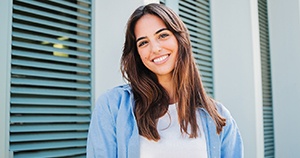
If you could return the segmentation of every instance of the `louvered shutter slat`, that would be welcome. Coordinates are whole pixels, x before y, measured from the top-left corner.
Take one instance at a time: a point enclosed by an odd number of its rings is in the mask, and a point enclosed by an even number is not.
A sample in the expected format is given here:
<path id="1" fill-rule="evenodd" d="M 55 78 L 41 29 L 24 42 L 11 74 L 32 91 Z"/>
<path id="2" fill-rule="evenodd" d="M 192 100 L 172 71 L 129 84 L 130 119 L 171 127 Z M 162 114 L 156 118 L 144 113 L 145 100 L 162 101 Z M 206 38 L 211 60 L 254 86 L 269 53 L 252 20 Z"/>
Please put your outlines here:
<path id="1" fill-rule="evenodd" d="M 201 48 L 202 46 L 202 49 L 207 50 L 211 50 L 211 42 L 205 39 L 203 39 L 208 37 L 206 36 L 201 35 L 197 36 L 191 36 L 191 40 L 196 43 L 196 42 L 201 45 L 199 47 Z M 199 39 L 202 39 L 200 42 Z M 204 38 L 200 38 L 203 37 L 204 37 Z"/>
<path id="2" fill-rule="evenodd" d="M 90 54 L 86 52 L 75 51 L 66 49 L 61 49 L 53 47 L 40 45 L 41 44 L 34 44 L 22 42 L 13 41 L 12 44 L 14 46 L 25 48 L 28 48 L 36 50 L 40 50 L 54 52 L 59 52 L 70 55 L 73 55 L 85 57 L 90 57 Z"/>
<path id="3" fill-rule="evenodd" d="M 31 132 L 48 132 L 69 131 L 84 131 L 88 130 L 89 125 L 87 124 L 67 124 L 69 125 L 63 124 L 40 124 L 34 123 L 36 124 L 27 124 L 22 126 L 16 125 L 11 125 L 10 131 L 14 133 Z"/>
<path id="4" fill-rule="evenodd" d="M 25 142 L 30 141 L 47 140 L 52 140 L 69 139 L 83 139 L 87 138 L 87 133 L 85 132 L 59 132 L 55 133 L 46 133 L 28 134 L 16 134 L 11 136 L 10 139 L 11 142 Z"/>
<path id="5" fill-rule="evenodd" d="M 11 149 L 17 151 L 35 150 L 36 149 L 51 149 L 56 148 L 69 147 L 73 147 L 84 146 L 86 144 L 86 140 L 67 140 L 63 141 L 49 141 L 40 143 L 36 142 L 24 143 L 15 144 L 11 146 Z"/>
<path id="6" fill-rule="evenodd" d="M 209 9 L 209 7 L 210 5 L 208 0 L 198 0 L 199 3 L 196 5 L 204 6 L 204 10 L 206 8 L 208 11 Z M 192 2 L 195 0 L 185 0 L 188 2 Z"/>
<path id="7" fill-rule="evenodd" d="M 208 78 L 208 79 L 212 79 L 213 76 L 212 73 L 204 71 L 200 74 L 203 76 L 209 77 Z"/>
<path id="8" fill-rule="evenodd" d="M 36 77 L 52 78 L 59 79 L 68 79 L 77 80 L 86 81 L 90 81 L 90 77 L 81 75 L 75 75 L 71 74 L 61 73 L 42 71 L 33 70 L 17 69 L 12 69 L 11 73 L 14 75 L 22 75 Z"/>
<path id="9" fill-rule="evenodd" d="M 209 66 L 212 61 L 212 59 L 210 57 L 198 54 L 194 54 L 193 56 L 197 59 L 199 59 L 200 61 L 200 59 L 207 62 L 207 64 L 204 64 L 208 66 Z"/>
<path id="10" fill-rule="evenodd" d="M 192 41 L 193 52 L 195 51 L 193 50 L 200 49 L 204 51 L 209 52 L 211 51 L 211 47 L 209 46 L 199 44 L 194 41 Z"/>
<path id="11" fill-rule="evenodd" d="M 59 116 L 61 115 L 55 116 L 46 116 L 48 117 L 40 116 L 33 116 L 29 115 L 27 116 L 12 116 L 11 119 L 11 123 L 60 123 L 77 122 L 89 122 L 90 120 L 91 119 L 87 116 Z"/>
<path id="12" fill-rule="evenodd" d="M 65 1 L 50 0 L 49 1 L 56 3 L 63 4 L 63 5 L 79 9 L 89 12 L 91 11 L 91 8 L 82 6 L 80 5 L 76 5 L 76 4 Z"/>
<path id="13" fill-rule="evenodd" d="M 211 88 L 214 86 L 210 83 L 213 82 L 209 79 L 203 79 L 202 82 L 207 85 L 205 86 Z M 206 78 L 204 76 L 201 77 Z"/>
<path id="14" fill-rule="evenodd" d="M 85 89 L 89 89 L 92 87 L 89 84 L 73 82 L 74 83 L 70 82 L 55 81 L 47 80 L 27 79 L 11 78 L 11 83 L 17 85 L 32 85 L 39 86 L 54 87 L 71 88 Z"/>
<path id="15" fill-rule="evenodd" d="M 196 64 L 197 64 L 201 67 L 198 69 L 205 71 L 210 71 L 211 73 L 212 70 L 211 63 L 203 60 L 199 60 L 199 58 L 196 62 Z"/>
<path id="16" fill-rule="evenodd" d="M 25 57 L 35 59 L 40 59 L 52 61 L 57 61 L 67 63 L 71 63 L 83 65 L 90 66 L 91 64 L 92 63 L 88 60 L 84 60 L 76 58 L 68 58 L 56 56 L 53 56 L 53 54 L 49 55 L 42 54 L 29 52 L 27 51 L 20 51 L 14 50 L 12 53 L 12 55 L 23 57 Z"/>
<path id="17" fill-rule="evenodd" d="M 49 107 L 33 106 L 28 106 L 24 107 L 21 105 L 18 107 L 12 107 L 11 109 L 11 113 L 16 113 L 33 114 L 89 114 L 90 112 L 88 108 L 80 108 L 76 106 L 74 107 L 58 107 L 54 108 L 50 106 Z"/>
<path id="18" fill-rule="evenodd" d="M 48 42 L 56 44 L 61 44 L 65 46 L 67 46 L 79 48 L 89 50 L 92 48 L 88 45 L 86 45 L 78 43 L 64 41 L 51 38 L 47 38 L 35 35 L 27 34 L 23 33 L 19 33 L 13 32 L 13 37 L 15 37 L 31 40 L 43 42 Z"/>
<path id="19" fill-rule="evenodd" d="M 21 155 L 19 154 L 15 154 L 14 157 L 17 158 L 21 158 L 26 157 L 30 158 L 35 157 L 68 157 L 70 155 L 75 155 L 84 154 L 86 150 L 84 147 L 79 148 L 64 149 L 56 150 L 53 149 L 49 150 L 43 150 L 40 152 L 28 151 L 25 153 Z M 74 156 L 72 156 L 72 158 L 76 157 Z M 76 143 L 75 141 L 74 143 Z"/>
<path id="20" fill-rule="evenodd" d="M 19 94 L 26 94 L 39 95 L 56 96 L 70 96 L 85 97 L 89 97 L 91 94 L 89 92 L 83 91 L 65 90 L 56 90 L 45 88 L 26 88 L 12 87 L 11 90 L 12 93 Z"/>
<path id="21" fill-rule="evenodd" d="M 204 50 L 198 49 L 194 49 L 192 50 L 196 53 L 194 54 L 198 54 L 206 56 L 210 56 L 211 55 L 210 52 Z"/>
<path id="22" fill-rule="evenodd" d="M 88 68 L 84 68 L 76 66 L 69 66 L 54 64 L 47 63 L 43 62 L 38 62 L 22 60 L 14 59 L 12 61 L 13 66 L 14 65 L 23 66 L 39 68 L 42 68 L 55 70 L 70 71 L 74 72 L 90 73 L 90 69 Z"/>
<path id="23" fill-rule="evenodd" d="M 90 101 L 85 100 L 67 99 L 62 99 L 38 98 L 32 98 L 18 97 L 14 97 L 11 99 L 11 103 L 14 104 L 31 105 L 48 105 L 59 106 L 57 105 L 66 106 L 75 106 L 73 105 L 80 106 L 90 106 Z"/>
<path id="24" fill-rule="evenodd" d="M 204 73 L 204 72 L 209 73 L 211 73 L 212 69 L 212 68 L 204 64 L 204 63 L 200 61 L 195 63 L 197 64 L 199 70 Z"/>
<path id="25" fill-rule="evenodd" d="M 78 2 L 89 4 L 91 4 L 91 1 L 89 0 L 78 0 Z"/>

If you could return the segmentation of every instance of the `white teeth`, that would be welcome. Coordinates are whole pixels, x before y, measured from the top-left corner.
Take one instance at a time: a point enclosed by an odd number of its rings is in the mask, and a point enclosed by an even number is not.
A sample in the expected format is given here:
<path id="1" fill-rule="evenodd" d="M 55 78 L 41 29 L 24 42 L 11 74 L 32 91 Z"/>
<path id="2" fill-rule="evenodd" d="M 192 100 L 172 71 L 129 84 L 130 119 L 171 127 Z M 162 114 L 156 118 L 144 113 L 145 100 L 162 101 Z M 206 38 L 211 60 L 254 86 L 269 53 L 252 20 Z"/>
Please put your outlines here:
<path id="1" fill-rule="evenodd" d="M 169 55 L 166 55 L 162 56 L 153 60 L 155 63 L 160 62 L 167 58 L 168 56 Z"/>

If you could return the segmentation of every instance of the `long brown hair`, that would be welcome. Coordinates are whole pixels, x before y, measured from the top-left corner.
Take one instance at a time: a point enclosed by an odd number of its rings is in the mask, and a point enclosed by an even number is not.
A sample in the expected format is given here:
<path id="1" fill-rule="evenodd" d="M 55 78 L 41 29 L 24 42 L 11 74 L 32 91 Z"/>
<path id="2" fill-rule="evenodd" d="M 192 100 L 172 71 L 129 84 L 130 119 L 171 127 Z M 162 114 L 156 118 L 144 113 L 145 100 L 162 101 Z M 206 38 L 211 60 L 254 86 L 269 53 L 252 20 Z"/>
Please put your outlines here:
<path id="1" fill-rule="evenodd" d="M 221 132 L 226 120 L 218 113 L 214 102 L 206 93 L 204 89 L 192 55 L 192 49 L 187 28 L 181 20 L 178 15 L 164 5 L 152 3 L 144 6 L 141 6 L 135 10 L 127 22 L 127 26 L 123 51 L 121 62 L 121 70 L 124 78 L 130 83 L 135 101 L 134 111 L 140 135 L 141 135 L 151 140 L 159 141 L 160 136 L 157 130 L 157 120 L 167 112 L 169 103 L 169 97 L 167 92 L 159 83 L 155 74 L 145 67 L 141 60 L 136 47 L 136 38 L 134 33 L 134 29 L 137 21 L 144 15 L 149 14 L 159 17 L 165 24 L 167 28 L 175 35 L 178 42 L 178 58 L 173 73 L 175 96 L 178 102 L 178 114 L 181 131 L 187 133 L 192 138 L 197 138 L 198 126 L 196 116 L 196 109 L 199 107 L 206 109 L 213 119 L 216 125 L 216 129 L 218 134 Z M 188 124 L 191 128 L 191 133 L 188 133 Z"/>

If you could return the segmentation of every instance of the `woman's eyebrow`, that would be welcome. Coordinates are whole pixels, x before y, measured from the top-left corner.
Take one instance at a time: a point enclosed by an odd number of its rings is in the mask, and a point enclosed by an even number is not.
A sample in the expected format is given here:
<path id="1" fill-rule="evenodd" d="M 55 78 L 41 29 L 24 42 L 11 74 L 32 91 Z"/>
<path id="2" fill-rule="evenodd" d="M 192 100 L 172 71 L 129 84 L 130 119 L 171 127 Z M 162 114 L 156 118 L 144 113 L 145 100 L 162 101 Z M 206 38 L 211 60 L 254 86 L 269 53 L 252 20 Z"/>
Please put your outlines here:
<path id="1" fill-rule="evenodd" d="M 145 36 L 138 38 L 136 41 L 136 43 L 141 40 L 146 38 L 146 36 Z"/>
<path id="2" fill-rule="evenodd" d="M 160 29 L 157 31 L 156 31 L 154 35 L 155 35 L 165 30 L 169 30 L 166 28 L 162 28 Z M 146 38 L 146 36 L 145 36 L 138 38 L 136 41 L 136 43 L 141 40 Z"/>
<path id="3" fill-rule="evenodd" d="M 161 28 L 163 29 L 159 29 L 159 30 L 154 33 L 157 34 L 165 30 L 169 30 L 166 28 Z"/>

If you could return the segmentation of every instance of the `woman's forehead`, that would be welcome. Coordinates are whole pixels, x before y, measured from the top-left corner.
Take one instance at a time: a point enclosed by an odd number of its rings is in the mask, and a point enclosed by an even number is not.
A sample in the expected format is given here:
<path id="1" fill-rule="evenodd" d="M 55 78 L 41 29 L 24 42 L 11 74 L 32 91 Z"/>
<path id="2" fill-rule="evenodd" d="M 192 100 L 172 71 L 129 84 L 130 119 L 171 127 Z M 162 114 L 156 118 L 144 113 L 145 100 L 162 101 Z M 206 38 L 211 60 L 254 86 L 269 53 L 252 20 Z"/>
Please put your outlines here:
<path id="1" fill-rule="evenodd" d="M 156 33 L 159 30 L 163 28 L 166 28 L 164 21 L 157 16 L 149 14 L 145 14 L 147 15 L 142 16 L 136 23 L 134 30 L 135 35 L 138 39 L 138 36 L 152 35 Z"/>

